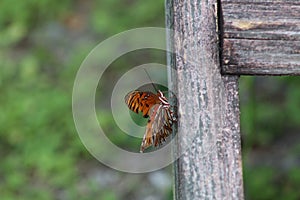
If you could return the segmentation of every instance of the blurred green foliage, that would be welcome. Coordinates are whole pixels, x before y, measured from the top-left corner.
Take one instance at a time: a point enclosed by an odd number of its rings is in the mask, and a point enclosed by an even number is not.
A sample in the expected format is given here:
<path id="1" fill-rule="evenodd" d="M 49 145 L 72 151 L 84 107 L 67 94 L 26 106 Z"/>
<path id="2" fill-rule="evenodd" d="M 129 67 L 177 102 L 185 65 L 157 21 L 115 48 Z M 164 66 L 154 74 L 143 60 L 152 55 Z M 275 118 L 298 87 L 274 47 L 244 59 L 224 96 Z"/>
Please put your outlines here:
<path id="1" fill-rule="evenodd" d="M 164 1 L 137 0 L 123 1 L 119 0 L 75 1 L 29 0 L 25 1 L 9 0 L 1 0 L 0 5 L 0 127 L 0 200 L 29 199 L 101 199 L 108 200 L 134 198 L 137 187 L 144 187 L 151 191 L 149 185 L 136 180 L 124 185 L 128 187 L 123 196 L 117 192 L 122 190 L 115 185 L 101 185 L 87 173 L 98 166 L 81 143 L 74 127 L 71 108 L 71 95 L 73 82 L 76 72 L 84 58 L 96 43 L 116 33 L 132 28 L 146 26 L 164 26 Z M 300 130 L 300 102 L 299 77 L 285 77 L 269 79 L 264 78 L 242 77 L 240 82 L 241 92 L 241 116 L 243 139 L 245 185 L 247 199 L 299 199 L 300 172 L 298 163 L 293 162 L 300 153 L 300 146 L 284 138 L 296 138 Z M 104 79 L 106 87 L 99 89 L 99 99 L 110 93 L 111 85 L 106 83 L 113 77 L 117 78 L 127 70 L 126 66 L 133 66 L 151 61 L 163 62 L 165 55 L 158 52 L 149 52 L 139 56 L 129 54 L 127 58 L 112 64 Z M 111 132 L 110 139 L 115 143 L 125 148 L 134 149 L 139 146 L 140 140 L 131 138 L 122 133 L 116 126 L 110 113 L 108 109 L 98 116 L 104 128 Z M 268 163 L 262 164 L 253 162 L 252 152 L 258 150 L 266 152 L 269 157 L 281 164 L 277 166 Z M 291 147 L 283 154 L 290 162 L 278 157 L 277 153 L 285 146 Z M 165 192 L 165 198 L 170 199 L 171 194 L 170 190 Z M 113 173 L 125 181 L 126 175 Z M 103 101 L 101 107 L 107 105 Z"/>
<path id="2" fill-rule="evenodd" d="M 145 26 L 153 26 L 164 27 L 164 19 L 162 18 L 164 15 L 164 4 L 162 0 L 154 2 L 150 0 L 138 1 L 134 0 L 130 1 L 110 0 L 97 0 L 94 6 L 96 10 L 92 14 L 91 22 L 92 22 L 95 31 L 103 34 L 115 34 L 128 29 L 137 28 Z M 98 8 L 101 8 L 101 12 L 99 12 Z"/>
<path id="3" fill-rule="evenodd" d="M 21 40 L 25 38 L 35 27 L 48 20 L 60 18 L 66 13 L 68 8 L 70 8 L 71 0 L 58 1 L 42 0 L 29 0 L 25 1 L 11 0 L 1 0 L 0 5 L 0 30 L 1 28 L 0 37 L 0 46 L 8 46 L 16 44 Z"/>
<path id="4" fill-rule="evenodd" d="M 241 105 L 241 120 L 242 140 L 244 167 L 244 179 L 246 199 L 300 199 L 299 186 L 300 182 L 299 175 L 299 159 L 300 151 L 299 144 L 300 120 L 299 116 L 300 110 L 300 97 L 299 93 L 300 77 L 241 77 L 240 81 Z"/>
<path id="5" fill-rule="evenodd" d="M 102 199 L 106 200 L 125 199 L 128 194 L 124 192 L 125 197 L 118 193 L 119 186 L 115 187 L 110 184 L 102 184 L 101 180 L 97 179 L 97 173 L 101 172 L 90 155 L 82 144 L 75 129 L 71 111 L 73 81 L 81 63 L 91 49 L 100 41 L 116 33 L 132 27 L 149 26 L 163 26 L 164 2 L 140 1 L 72 1 L 68 0 L 60 1 L 41 0 L 15 1 L 1 0 L 0 5 L 0 58 L 1 62 L 0 71 L 0 154 L 1 158 L 0 169 L 0 200 L 29 199 Z M 114 133 L 110 136 L 115 143 L 121 146 L 140 143 L 121 135 L 110 115 L 105 112 L 98 116 L 105 128 Z M 108 72 L 108 76 L 118 73 L 120 69 L 126 70 L 126 65 L 133 63 L 127 59 L 116 68 Z M 100 96 L 110 92 L 108 87 L 101 92 Z M 131 185 L 131 190 L 141 184 L 137 182 Z M 120 180 L 123 175 L 112 170 Z M 103 165 L 99 167 L 107 171 Z"/>

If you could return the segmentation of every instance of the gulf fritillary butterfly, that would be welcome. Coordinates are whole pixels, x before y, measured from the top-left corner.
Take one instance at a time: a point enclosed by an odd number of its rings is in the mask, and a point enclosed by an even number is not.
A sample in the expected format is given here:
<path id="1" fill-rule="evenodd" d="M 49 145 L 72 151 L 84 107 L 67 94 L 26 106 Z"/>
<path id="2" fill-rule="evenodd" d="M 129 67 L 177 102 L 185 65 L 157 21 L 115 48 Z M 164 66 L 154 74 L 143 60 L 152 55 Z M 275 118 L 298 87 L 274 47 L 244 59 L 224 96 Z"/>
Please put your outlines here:
<path id="1" fill-rule="evenodd" d="M 136 90 L 129 93 L 125 96 L 125 102 L 129 108 L 133 111 L 137 113 L 140 111 L 143 115 L 143 117 L 147 118 L 149 117 L 147 124 L 146 129 L 140 149 L 140 152 L 143 152 L 144 150 L 152 145 L 156 146 L 161 145 L 172 132 L 172 124 L 176 119 L 173 113 L 170 108 L 170 104 L 169 104 L 167 99 L 159 89 L 157 94 L 150 92 L 144 92 Z"/>

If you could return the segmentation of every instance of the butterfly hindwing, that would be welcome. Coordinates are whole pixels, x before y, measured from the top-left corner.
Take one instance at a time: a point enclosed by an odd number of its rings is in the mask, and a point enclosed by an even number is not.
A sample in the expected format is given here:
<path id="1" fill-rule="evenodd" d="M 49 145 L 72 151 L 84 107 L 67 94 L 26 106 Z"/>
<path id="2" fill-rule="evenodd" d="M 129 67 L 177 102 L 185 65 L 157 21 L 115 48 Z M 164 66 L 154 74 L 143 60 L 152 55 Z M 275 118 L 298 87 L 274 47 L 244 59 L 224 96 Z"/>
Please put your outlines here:
<path id="1" fill-rule="evenodd" d="M 147 148 L 152 145 L 156 146 L 160 145 L 164 142 L 165 142 L 167 137 L 172 133 L 172 128 L 173 118 L 169 118 L 173 115 L 169 107 L 166 107 L 160 104 L 155 104 L 150 110 L 150 117 L 147 124 L 145 134 L 141 145 L 140 152 L 142 152 Z"/>

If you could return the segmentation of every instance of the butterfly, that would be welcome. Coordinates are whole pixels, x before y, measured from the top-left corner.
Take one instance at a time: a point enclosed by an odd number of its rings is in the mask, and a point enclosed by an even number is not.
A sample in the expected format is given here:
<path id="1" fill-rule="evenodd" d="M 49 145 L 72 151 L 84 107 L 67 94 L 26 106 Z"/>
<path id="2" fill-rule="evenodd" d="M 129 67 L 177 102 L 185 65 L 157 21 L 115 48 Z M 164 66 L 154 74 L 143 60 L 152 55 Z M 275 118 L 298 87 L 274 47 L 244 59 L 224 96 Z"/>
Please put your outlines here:
<path id="1" fill-rule="evenodd" d="M 172 124 L 177 120 L 170 108 L 170 104 L 169 104 L 167 99 L 159 89 L 157 94 L 150 92 L 144 92 L 136 90 L 128 93 L 125 97 L 125 102 L 129 108 L 131 110 L 137 113 L 142 112 L 144 118 L 149 118 L 146 126 L 146 130 L 141 144 L 140 150 L 141 154 L 144 150 L 152 145 L 156 146 L 161 145 L 172 132 Z"/>

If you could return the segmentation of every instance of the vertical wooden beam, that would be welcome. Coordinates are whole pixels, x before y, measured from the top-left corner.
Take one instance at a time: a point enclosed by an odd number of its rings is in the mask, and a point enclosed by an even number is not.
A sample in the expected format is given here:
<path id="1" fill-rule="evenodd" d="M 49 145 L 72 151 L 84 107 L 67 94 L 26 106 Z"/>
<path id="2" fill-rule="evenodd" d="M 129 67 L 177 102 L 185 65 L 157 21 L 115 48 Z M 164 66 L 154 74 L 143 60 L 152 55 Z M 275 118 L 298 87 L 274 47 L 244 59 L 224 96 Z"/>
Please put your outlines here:
<path id="1" fill-rule="evenodd" d="M 238 76 L 222 76 L 220 72 L 220 64 L 218 30 L 218 20 L 219 20 L 217 4 L 217 0 L 166 0 L 166 10 L 167 26 L 175 31 L 173 34 L 169 33 L 169 48 L 172 48 L 175 54 L 169 54 L 168 62 L 175 70 L 170 70 L 169 77 L 169 88 L 176 94 L 178 105 L 178 121 L 177 144 L 175 148 L 175 156 L 179 157 L 174 165 L 175 181 L 174 195 L 177 200 L 190 199 L 243 199 L 243 189 L 240 132 L 239 117 Z"/>

